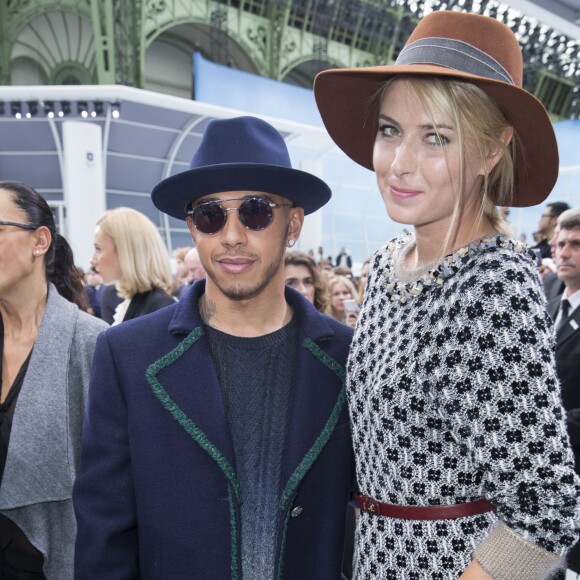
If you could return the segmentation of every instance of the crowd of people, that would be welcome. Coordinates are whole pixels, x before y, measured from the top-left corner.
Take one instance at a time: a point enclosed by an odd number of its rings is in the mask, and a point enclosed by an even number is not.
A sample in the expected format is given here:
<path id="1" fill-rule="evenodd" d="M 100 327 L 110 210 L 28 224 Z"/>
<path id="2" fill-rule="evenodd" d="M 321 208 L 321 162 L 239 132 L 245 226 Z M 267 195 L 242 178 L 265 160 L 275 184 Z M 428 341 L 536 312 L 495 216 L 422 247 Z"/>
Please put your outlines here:
<path id="1" fill-rule="evenodd" d="M 352 258 L 345 247 L 334 257 L 294 251 L 306 215 L 325 206 L 332 194 L 324 180 L 292 167 L 284 137 L 266 121 L 250 116 L 210 120 L 188 170 L 160 181 L 152 191 L 152 202 L 160 211 L 187 224 L 193 245 L 173 251 L 175 272 L 156 226 L 132 208 L 113 208 L 95 220 L 94 255 L 86 274 L 76 267 L 68 242 L 57 232 L 49 205 L 30 185 L 0 180 L 0 338 L 2 389 L 0 411 L 0 577 L 10 580 L 250 579 L 461 580 L 537 580 L 562 577 L 566 566 L 580 573 L 580 395 L 580 209 L 553 202 L 545 208 L 535 249 L 510 235 L 506 208 L 542 204 L 551 192 L 558 174 L 558 151 L 551 122 L 543 105 L 523 89 L 521 53 L 513 31 L 490 17 L 440 10 L 421 19 L 394 65 L 325 71 L 316 78 L 314 93 L 324 124 L 337 146 L 357 163 L 374 171 L 389 218 L 413 230 L 385 243 L 354 276 Z"/>
<path id="2" fill-rule="evenodd" d="M 318 311 L 354 328 L 364 293 L 368 271 L 369 259 L 363 263 L 359 276 L 355 275 L 351 267 L 335 266 L 327 258 L 317 263 L 314 258 L 314 251 L 303 252 L 288 250 L 285 255 L 285 283 L 305 296 Z M 167 285 L 167 272 L 163 281 L 160 275 L 151 271 L 151 264 L 142 259 L 135 270 L 140 272 L 142 278 L 140 292 L 133 292 L 124 298 L 124 303 L 114 315 L 112 320 L 105 318 L 106 322 L 115 324 L 156 310 L 180 299 L 188 287 L 206 276 L 196 247 L 177 247 L 172 253 L 174 271 L 171 275 L 171 282 Z M 113 284 L 119 305 L 124 292 L 117 282 L 122 280 L 121 270 L 115 272 L 115 268 L 120 267 L 121 260 L 111 265 L 105 249 L 105 259 L 101 262 L 103 240 L 105 247 L 113 248 L 117 245 L 113 237 L 103 238 L 103 229 L 99 225 L 95 237 L 95 257 L 91 266 L 86 271 L 77 267 L 88 297 L 88 307 L 86 311 L 98 317 L 102 317 L 101 303 L 107 284 Z M 129 208 L 117 208 L 113 213 L 126 213 L 130 220 L 135 219 L 131 231 L 142 231 L 139 226 L 146 222 L 149 230 L 153 224 L 144 215 Z M 134 307 L 126 314 L 132 298 L 137 294 L 153 293 L 157 300 L 149 299 L 150 307 Z M 165 271 L 171 264 L 160 237 L 155 235 L 155 249 Z M 145 248 L 141 246 L 137 251 L 143 252 Z M 126 258 L 128 263 L 132 259 L 132 255 Z M 141 301 L 148 299 L 144 296 Z"/>

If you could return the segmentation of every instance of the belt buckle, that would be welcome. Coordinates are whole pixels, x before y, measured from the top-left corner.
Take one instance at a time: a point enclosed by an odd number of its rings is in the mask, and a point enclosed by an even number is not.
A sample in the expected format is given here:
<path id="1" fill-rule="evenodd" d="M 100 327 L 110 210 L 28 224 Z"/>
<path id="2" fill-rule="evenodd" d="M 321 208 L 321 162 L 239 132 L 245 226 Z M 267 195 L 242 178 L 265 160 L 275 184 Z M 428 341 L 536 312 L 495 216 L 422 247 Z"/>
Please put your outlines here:
<path id="1" fill-rule="evenodd" d="M 373 515 L 380 515 L 380 508 L 379 503 L 374 500 L 370 498 L 365 498 L 362 509 L 364 512 L 369 513 Z"/>

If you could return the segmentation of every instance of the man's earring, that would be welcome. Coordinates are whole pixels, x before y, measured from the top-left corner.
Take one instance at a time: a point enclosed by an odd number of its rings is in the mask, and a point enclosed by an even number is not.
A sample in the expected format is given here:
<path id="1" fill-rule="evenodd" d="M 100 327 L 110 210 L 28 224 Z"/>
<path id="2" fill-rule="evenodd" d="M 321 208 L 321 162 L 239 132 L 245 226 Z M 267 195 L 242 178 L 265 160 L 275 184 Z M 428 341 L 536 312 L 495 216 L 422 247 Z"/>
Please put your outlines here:
<path id="1" fill-rule="evenodd" d="M 295 243 L 295 240 L 293 239 L 289 239 L 287 244 L 289 248 L 290 247 L 293 247 Z"/>

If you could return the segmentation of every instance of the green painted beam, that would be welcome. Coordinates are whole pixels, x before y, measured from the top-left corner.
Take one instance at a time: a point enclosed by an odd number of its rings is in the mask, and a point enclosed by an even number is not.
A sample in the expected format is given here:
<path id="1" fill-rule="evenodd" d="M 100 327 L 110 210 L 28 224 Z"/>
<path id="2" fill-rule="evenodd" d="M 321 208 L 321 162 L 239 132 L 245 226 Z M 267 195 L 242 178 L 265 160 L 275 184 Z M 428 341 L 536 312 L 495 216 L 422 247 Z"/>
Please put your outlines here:
<path id="1" fill-rule="evenodd" d="M 99 84 L 115 84 L 116 80 L 115 53 L 115 42 L 113 20 L 113 0 L 90 0 L 93 26 L 95 40 L 97 75 Z"/>
<path id="2" fill-rule="evenodd" d="M 10 85 L 10 65 L 12 41 L 9 32 L 9 21 L 7 4 L 8 0 L 0 0 L 0 85 Z"/>

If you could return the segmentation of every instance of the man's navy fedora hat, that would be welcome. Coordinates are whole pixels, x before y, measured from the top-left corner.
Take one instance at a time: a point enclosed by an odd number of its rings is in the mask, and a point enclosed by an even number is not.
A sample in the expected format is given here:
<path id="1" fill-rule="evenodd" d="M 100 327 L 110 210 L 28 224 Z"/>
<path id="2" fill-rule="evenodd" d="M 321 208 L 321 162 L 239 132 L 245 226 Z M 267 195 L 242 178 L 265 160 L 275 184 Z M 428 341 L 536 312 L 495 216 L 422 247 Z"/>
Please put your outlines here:
<path id="1" fill-rule="evenodd" d="M 255 117 L 245 116 L 235 118 L 210 121 L 207 125 L 200 144 L 190 163 L 190 169 L 165 179 L 155 186 L 152 192 L 152 201 L 159 210 L 177 219 L 186 220 L 186 205 L 200 197 L 211 194 L 229 191 L 252 191 L 276 194 L 288 199 L 304 209 L 305 214 L 312 213 L 328 202 L 332 193 L 326 183 L 312 174 L 292 168 L 285 141 L 278 131 L 268 123 Z"/>

